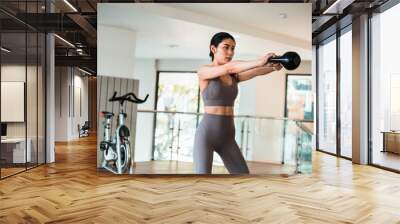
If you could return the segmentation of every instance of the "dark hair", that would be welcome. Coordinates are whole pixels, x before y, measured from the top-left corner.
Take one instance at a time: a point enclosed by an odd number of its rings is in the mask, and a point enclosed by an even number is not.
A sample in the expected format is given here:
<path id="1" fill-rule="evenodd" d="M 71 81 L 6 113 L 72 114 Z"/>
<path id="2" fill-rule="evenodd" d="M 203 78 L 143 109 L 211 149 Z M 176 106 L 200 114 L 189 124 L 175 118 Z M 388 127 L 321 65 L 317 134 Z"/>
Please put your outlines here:
<path id="1" fill-rule="evenodd" d="M 214 34 L 210 42 L 210 47 L 209 45 L 210 51 L 209 55 L 213 61 L 214 57 L 214 55 L 212 51 L 211 52 L 211 47 L 212 45 L 216 47 L 225 39 L 232 39 L 235 43 L 235 40 L 233 36 L 226 32 L 221 32 Z"/>

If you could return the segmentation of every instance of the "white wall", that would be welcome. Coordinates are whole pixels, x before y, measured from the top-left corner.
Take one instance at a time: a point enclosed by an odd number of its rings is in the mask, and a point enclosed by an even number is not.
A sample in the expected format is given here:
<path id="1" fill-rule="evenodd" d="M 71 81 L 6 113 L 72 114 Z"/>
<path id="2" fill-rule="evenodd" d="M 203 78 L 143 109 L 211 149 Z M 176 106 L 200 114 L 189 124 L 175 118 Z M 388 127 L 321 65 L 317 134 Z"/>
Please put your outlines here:
<path id="1" fill-rule="evenodd" d="M 149 94 L 149 98 L 146 102 L 142 104 L 138 104 L 138 110 L 154 110 L 155 95 L 156 69 L 155 60 L 151 59 L 137 59 L 135 62 L 135 75 L 139 80 L 139 98 L 143 98 L 147 94 Z M 135 161 L 149 161 L 151 158 L 152 141 L 153 129 L 153 123 L 154 115 L 151 113 L 137 113 L 136 133 L 135 152 Z"/>
<path id="2" fill-rule="evenodd" d="M 97 57 L 97 71 L 98 75 L 103 76 L 107 76 L 125 78 L 133 78 L 134 73 L 134 69 L 136 40 L 136 35 L 134 31 L 126 29 L 98 24 L 97 29 L 97 44 L 98 48 Z M 118 60 L 117 62 L 118 66 L 115 66 L 116 61 L 114 60 Z M 115 57 L 117 53 L 118 57 Z"/>
<path id="3" fill-rule="evenodd" d="M 139 98 L 143 98 L 146 94 L 149 94 L 149 98 L 146 102 L 142 104 L 138 104 L 138 109 L 150 109 L 150 110 L 154 109 L 155 96 L 156 74 L 156 61 L 153 59 L 136 59 L 134 63 L 138 66 L 135 66 L 135 72 L 134 70 L 135 76 L 139 81 Z"/>
<path id="4" fill-rule="evenodd" d="M 157 69 L 160 71 L 191 71 L 195 72 L 201 66 L 205 64 L 209 64 L 210 62 L 209 60 L 205 60 L 187 59 L 160 59 L 162 60 L 157 60 Z"/>
<path id="5" fill-rule="evenodd" d="M 80 71 L 76 70 L 75 69 L 74 81 L 73 85 L 81 90 L 81 99 L 80 97 L 81 102 L 81 112 L 80 114 L 76 104 L 79 104 L 78 100 L 76 96 L 73 96 L 75 101 L 75 113 L 71 120 L 71 126 L 72 128 L 70 134 L 71 138 L 74 139 L 79 138 L 79 133 L 77 128 L 78 124 L 81 126 L 83 125 L 85 121 L 88 121 L 88 104 L 89 106 L 88 99 L 88 77 L 86 76 L 82 76 L 81 77 L 82 73 L 75 74 Z M 77 91 L 76 87 L 74 91 Z M 77 95 L 77 92 L 73 93 Z"/>
<path id="6" fill-rule="evenodd" d="M 28 69 L 28 74 L 30 69 L 32 73 L 33 66 L 32 68 L 31 66 L 25 67 L 25 65 L 2 65 L 1 68 L 1 81 L 18 81 L 25 82 L 26 69 Z"/>
<path id="7" fill-rule="evenodd" d="M 79 138 L 78 128 L 78 124 L 83 125 L 84 122 L 88 120 L 88 78 L 81 75 L 84 74 L 75 68 L 67 67 L 56 67 L 55 74 L 56 72 L 55 81 L 55 141 L 67 141 Z M 80 114 L 76 105 L 80 103 L 75 100 L 79 100 L 75 96 L 76 92 L 74 91 L 76 87 L 80 88 L 81 94 L 81 104 L 82 114 Z"/>
<path id="8" fill-rule="evenodd" d="M 68 67 L 56 67 L 55 70 L 55 133 L 54 135 L 55 141 L 68 141 L 68 125 L 67 121 L 69 116 L 69 104 L 68 102 L 69 98 L 68 91 L 70 81 L 68 75 L 63 75 L 68 73 Z"/>

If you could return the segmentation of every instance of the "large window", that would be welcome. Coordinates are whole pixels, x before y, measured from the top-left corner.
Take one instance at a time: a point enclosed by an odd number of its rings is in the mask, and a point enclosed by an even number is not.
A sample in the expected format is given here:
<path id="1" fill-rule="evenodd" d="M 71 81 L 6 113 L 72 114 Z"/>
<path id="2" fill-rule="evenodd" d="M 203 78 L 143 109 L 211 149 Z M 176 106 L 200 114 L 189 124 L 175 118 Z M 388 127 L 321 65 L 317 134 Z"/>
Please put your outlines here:
<path id="1" fill-rule="evenodd" d="M 372 151 L 371 155 L 373 164 L 397 170 L 400 170 L 400 102 L 399 98 L 400 94 L 400 74 L 399 59 L 400 46 L 399 44 L 400 34 L 396 28 L 400 19 L 400 3 L 382 13 L 374 15 L 371 20 L 372 37 L 371 38 L 372 42 L 371 57 L 372 62 L 371 83 L 371 123 Z"/>
<path id="2" fill-rule="evenodd" d="M 345 157 L 352 158 L 352 38 L 351 25 L 345 29 L 340 37 L 340 97 L 340 154 Z"/>
<path id="3" fill-rule="evenodd" d="M 156 160 L 169 160 L 192 161 L 192 150 L 194 132 L 196 129 L 196 125 L 199 118 L 198 116 L 191 114 L 181 114 L 157 113 L 156 116 L 154 143 L 154 151 L 153 158 Z M 159 72 L 158 76 L 157 99 L 156 109 L 160 111 L 173 111 L 195 113 L 199 112 L 199 94 L 200 94 L 197 74 L 194 72 Z"/>
<path id="4" fill-rule="evenodd" d="M 335 154 L 342 157 L 348 158 L 352 158 L 352 27 L 349 25 L 337 33 L 341 36 L 334 35 L 324 41 L 319 45 L 317 54 L 318 72 L 318 124 L 318 140 L 318 148 L 319 150 Z"/>
<path id="5" fill-rule="evenodd" d="M 288 74 L 286 80 L 286 96 L 285 113 L 285 117 L 292 119 L 297 119 L 302 120 L 313 121 L 313 105 L 312 82 L 312 75 L 306 75 Z"/>
<path id="6" fill-rule="evenodd" d="M 336 138 L 337 134 L 336 115 L 336 97 L 337 93 L 336 88 L 336 79 L 337 75 L 336 70 L 336 37 L 334 36 L 325 41 L 325 43 L 320 44 L 318 50 L 318 88 L 318 137 L 318 149 L 324 151 L 336 154 L 337 143 Z"/>

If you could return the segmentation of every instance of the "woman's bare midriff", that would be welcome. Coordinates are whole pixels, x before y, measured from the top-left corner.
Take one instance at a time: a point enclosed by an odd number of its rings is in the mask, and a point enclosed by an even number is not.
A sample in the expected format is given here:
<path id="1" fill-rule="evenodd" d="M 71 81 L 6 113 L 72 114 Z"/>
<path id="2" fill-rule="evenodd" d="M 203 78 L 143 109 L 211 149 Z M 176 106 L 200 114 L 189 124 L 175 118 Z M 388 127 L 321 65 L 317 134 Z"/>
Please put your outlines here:
<path id="1" fill-rule="evenodd" d="M 205 106 L 205 113 L 210 114 L 218 115 L 233 116 L 233 107 L 231 106 Z"/>

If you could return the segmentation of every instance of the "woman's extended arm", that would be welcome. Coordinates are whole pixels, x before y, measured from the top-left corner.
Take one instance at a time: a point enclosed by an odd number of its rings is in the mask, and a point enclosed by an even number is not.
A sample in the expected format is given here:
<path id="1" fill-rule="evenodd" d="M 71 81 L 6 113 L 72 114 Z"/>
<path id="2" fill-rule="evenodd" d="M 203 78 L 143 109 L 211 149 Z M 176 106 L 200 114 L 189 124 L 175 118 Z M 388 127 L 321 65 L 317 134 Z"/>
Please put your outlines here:
<path id="1" fill-rule="evenodd" d="M 202 66 L 197 72 L 200 79 L 212 79 L 223 75 L 239 73 L 244 71 L 258 67 L 263 65 L 266 64 L 270 56 L 268 54 L 264 56 L 257 60 L 247 61 L 232 61 L 220 66 L 206 65 Z"/>
<path id="2" fill-rule="evenodd" d="M 238 73 L 237 77 L 238 81 L 244 81 L 249 80 L 257 76 L 263 75 L 276 71 L 280 70 L 283 67 L 279 64 L 267 64 L 267 65 L 250 69 L 249 70 Z"/>

